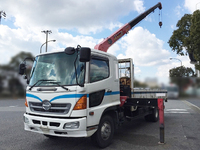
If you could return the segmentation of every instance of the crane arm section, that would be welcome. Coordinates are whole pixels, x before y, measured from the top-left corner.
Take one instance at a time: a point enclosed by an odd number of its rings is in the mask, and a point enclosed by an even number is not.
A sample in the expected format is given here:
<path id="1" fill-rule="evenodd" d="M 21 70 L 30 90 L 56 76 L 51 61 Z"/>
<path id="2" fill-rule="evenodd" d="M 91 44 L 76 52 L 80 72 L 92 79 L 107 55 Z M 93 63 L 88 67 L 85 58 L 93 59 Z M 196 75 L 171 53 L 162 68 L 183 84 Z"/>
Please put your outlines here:
<path id="1" fill-rule="evenodd" d="M 94 47 L 95 49 L 100 50 L 106 52 L 107 52 L 108 48 L 112 45 L 117 41 L 124 35 L 133 27 L 142 20 L 148 15 L 152 12 L 157 8 L 162 9 L 162 6 L 160 2 L 159 3 L 149 9 L 131 21 L 120 28 L 111 35 L 98 44 Z M 159 23 L 160 26 L 163 24 Z"/>

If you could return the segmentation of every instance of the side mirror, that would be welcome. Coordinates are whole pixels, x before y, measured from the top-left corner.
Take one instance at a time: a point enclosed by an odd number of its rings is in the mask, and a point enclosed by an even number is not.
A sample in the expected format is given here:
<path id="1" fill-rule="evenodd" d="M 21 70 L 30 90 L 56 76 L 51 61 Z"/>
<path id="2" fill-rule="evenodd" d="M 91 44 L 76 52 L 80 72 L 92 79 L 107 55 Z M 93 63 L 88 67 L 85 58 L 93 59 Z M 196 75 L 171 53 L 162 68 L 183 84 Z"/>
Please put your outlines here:
<path id="1" fill-rule="evenodd" d="M 20 75 L 24 75 L 25 73 L 26 67 L 24 63 L 21 63 L 19 66 L 19 73 Z"/>
<path id="2" fill-rule="evenodd" d="M 86 47 L 81 47 L 80 52 L 80 56 L 79 61 L 82 62 L 89 62 L 91 57 L 91 49 Z"/>

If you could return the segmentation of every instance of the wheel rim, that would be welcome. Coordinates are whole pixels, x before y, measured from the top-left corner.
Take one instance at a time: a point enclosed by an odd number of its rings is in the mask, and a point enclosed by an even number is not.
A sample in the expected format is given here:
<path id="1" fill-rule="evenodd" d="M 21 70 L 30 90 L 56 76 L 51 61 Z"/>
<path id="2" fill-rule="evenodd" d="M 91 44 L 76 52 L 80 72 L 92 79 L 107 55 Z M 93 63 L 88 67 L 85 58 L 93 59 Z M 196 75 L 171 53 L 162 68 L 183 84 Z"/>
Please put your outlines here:
<path id="1" fill-rule="evenodd" d="M 101 128 L 101 136 L 103 140 L 106 140 L 110 137 L 111 133 L 111 126 L 109 122 L 104 122 Z"/>
<path id="2" fill-rule="evenodd" d="M 155 118 L 158 118 L 158 109 L 156 109 L 155 112 Z"/>

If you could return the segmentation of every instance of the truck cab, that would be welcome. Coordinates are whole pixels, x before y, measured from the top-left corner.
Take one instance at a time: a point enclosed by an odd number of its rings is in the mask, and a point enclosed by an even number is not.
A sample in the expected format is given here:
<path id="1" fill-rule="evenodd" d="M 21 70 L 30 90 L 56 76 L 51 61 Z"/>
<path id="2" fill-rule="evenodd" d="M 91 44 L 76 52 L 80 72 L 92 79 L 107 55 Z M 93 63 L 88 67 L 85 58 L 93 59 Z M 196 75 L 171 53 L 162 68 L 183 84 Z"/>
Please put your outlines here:
<path id="1" fill-rule="evenodd" d="M 30 77 L 29 84 L 27 87 L 26 100 L 26 112 L 24 115 L 24 120 L 25 130 L 42 133 L 42 134 L 54 136 L 75 137 L 86 137 L 90 136 L 98 129 L 98 125 L 103 114 L 112 109 L 116 109 L 120 102 L 119 78 L 118 73 L 118 61 L 116 57 L 107 53 L 93 49 L 92 48 L 89 61 L 80 61 L 80 51 L 84 48 L 80 48 L 71 53 L 64 51 L 41 54 L 35 57 Z"/>

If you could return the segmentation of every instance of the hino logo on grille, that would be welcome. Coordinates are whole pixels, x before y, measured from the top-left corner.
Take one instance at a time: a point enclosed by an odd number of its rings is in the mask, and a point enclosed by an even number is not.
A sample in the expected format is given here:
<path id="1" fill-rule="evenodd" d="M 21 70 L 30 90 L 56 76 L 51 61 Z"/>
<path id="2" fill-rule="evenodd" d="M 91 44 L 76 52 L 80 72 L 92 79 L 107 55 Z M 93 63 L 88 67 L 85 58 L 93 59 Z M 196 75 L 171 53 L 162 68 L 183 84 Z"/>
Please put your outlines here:
<path id="1" fill-rule="evenodd" d="M 42 105 L 43 109 L 47 111 L 48 110 L 51 108 L 51 104 L 48 100 L 44 100 L 42 103 Z"/>

